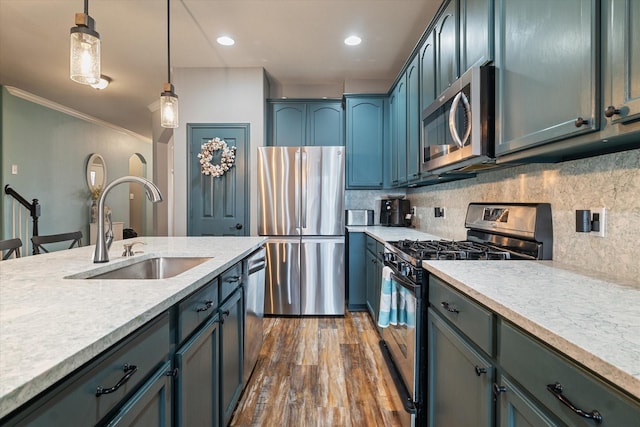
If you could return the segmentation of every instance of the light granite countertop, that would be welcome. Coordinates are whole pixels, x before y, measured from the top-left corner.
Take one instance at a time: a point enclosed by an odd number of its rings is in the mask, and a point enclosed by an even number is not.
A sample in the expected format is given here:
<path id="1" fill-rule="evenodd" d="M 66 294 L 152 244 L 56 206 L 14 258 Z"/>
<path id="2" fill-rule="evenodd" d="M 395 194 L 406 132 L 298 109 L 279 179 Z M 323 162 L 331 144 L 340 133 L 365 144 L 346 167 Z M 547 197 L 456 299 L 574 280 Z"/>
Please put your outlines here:
<path id="1" fill-rule="evenodd" d="M 574 271 L 570 267 L 550 261 L 443 261 L 423 261 L 424 268 L 496 313 L 532 334 L 593 372 L 636 398 L 640 400 L 640 286 L 620 283 Z M 375 227 L 347 227 L 352 232 L 364 232 L 381 241 L 441 239 L 440 237 L 407 228 L 373 226 Z"/>
<path id="2" fill-rule="evenodd" d="M 122 256 L 124 241 L 115 241 L 109 253 L 111 262 L 103 264 L 92 263 L 94 246 L 90 246 L 0 262 L 0 418 L 21 405 L 181 300 L 248 255 L 267 240 L 263 237 L 149 237 L 134 239 L 146 243 L 134 247 L 134 251 L 144 251 L 126 259 Z M 106 271 L 122 265 L 159 255 L 211 257 L 213 258 L 173 278 L 157 280 L 102 280 L 68 279 L 64 277 L 90 271 Z"/>

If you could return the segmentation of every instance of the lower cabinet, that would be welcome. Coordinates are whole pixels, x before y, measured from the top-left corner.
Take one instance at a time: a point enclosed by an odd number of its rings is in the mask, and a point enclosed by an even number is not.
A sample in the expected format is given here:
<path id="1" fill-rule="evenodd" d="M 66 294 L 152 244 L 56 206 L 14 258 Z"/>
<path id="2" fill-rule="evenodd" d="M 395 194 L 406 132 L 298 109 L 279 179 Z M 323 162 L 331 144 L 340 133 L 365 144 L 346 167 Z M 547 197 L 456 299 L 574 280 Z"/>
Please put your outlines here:
<path id="1" fill-rule="evenodd" d="M 500 427 L 522 427 L 535 426 L 554 427 L 559 425 L 557 421 L 553 421 L 550 417 L 520 390 L 517 386 L 501 375 L 495 389 L 497 399 L 499 395 L 498 408 L 500 415 L 497 425 Z"/>
<path id="2" fill-rule="evenodd" d="M 348 309 L 351 311 L 363 311 L 367 309 L 366 298 L 366 283 L 365 240 L 365 233 L 359 232 L 347 232 L 347 251 L 345 252 L 347 256 L 346 264 L 347 268 Z"/>
<path id="3" fill-rule="evenodd" d="M 241 393 L 243 385 L 243 351 L 244 309 L 242 288 L 238 288 L 220 308 L 220 386 L 221 418 L 223 427 L 228 425 Z"/>
<path id="4" fill-rule="evenodd" d="M 494 417 L 492 387 L 495 369 L 492 363 L 473 348 L 461 334 L 448 324 L 433 310 L 429 308 L 428 321 L 428 368 L 429 388 L 428 393 L 429 427 L 448 426 L 492 426 Z"/>
<path id="5" fill-rule="evenodd" d="M 640 402 L 623 393 L 549 346 L 432 275 L 429 281 L 428 347 L 428 408 L 429 426 L 487 426 L 510 427 L 534 426 L 609 427 L 637 427 L 640 419 Z"/>
<path id="6" fill-rule="evenodd" d="M 219 338 L 220 332 L 219 315 L 215 314 L 202 328 L 176 352 L 175 360 L 179 375 L 176 378 L 176 426 L 219 426 L 219 374 L 220 369 L 219 356 Z"/>
<path id="7" fill-rule="evenodd" d="M 106 425 L 110 427 L 117 427 L 136 426 L 140 427 L 155 426 L 170 426 L 172 423 L 172 381 L 171 376 L 175 371 L 171 371 L 171 362 L 167 361 L 134 395 L 110 421 Z"/>
<path id="8" fill-rule="evenodd" d="M 366 283 L 366 306 L 373 320 L 377 323 L 379 315 L 380 296 L 381 290 L 382 270 L 384 266 L 381 253 L 384 245 L 377 241 L 373 238 L 367 235 L 366 240 L 365 261 Z"/>
<path id="9" fill-rule="evenodd" d="M 8 418 L 1 419 L 2 426 L 74 426 L 104 424 L 124 426 L 134 425 L 143 426 L 160 424 L 145 422 L 152 419 L 164 420 L 170 423 L 171 415 L 171 377 L 164 377 L 170 371 L 170 330 L 168 313 L 164 313 L 153 320 L 77 371 Z M 151 408 L 155 408 L 159 411 L 154 414 Z"/>

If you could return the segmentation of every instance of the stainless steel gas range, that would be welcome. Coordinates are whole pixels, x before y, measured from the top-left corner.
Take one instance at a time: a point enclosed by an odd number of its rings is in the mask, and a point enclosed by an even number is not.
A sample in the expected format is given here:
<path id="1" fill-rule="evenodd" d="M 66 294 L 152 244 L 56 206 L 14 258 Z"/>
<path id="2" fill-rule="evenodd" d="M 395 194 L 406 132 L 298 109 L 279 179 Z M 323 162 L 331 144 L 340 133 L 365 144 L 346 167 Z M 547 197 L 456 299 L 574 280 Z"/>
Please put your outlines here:
<path id="1" fill-rule="evenodd" d="M 384 264 L 390 275 L 393 291 L 399 294 L 410 294 L 404 300 L 415 313 L 415 322 L 408 325 L 400 322 L 383 327 L 381 345 L 407 413 L 404 425 L 417 426 L 426 425 L 427 357 L 427 344 L 428 274 L 422 267 L 422 260 L 494 260 L 498 261 L 519 260 L 552 260 L 553 238 L 551 207 L 546 203 L 509 204 L 505 203 L 471 203 L 468 207 L 465 222 L 467 236 L 465 241 L 435 240 L 422 241 L 406 240 L 385 243 Z"/>

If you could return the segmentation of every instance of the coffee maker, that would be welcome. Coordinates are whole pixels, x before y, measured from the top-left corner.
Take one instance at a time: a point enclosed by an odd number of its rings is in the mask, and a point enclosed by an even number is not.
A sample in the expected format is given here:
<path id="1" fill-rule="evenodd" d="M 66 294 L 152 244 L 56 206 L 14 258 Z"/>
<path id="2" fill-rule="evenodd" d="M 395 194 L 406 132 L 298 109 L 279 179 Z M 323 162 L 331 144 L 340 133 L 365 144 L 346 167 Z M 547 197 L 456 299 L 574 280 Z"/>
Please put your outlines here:
<path id="1" fill-rule="evenodd" d="M 387 198 L 381 200 L 380 211 L 380 225 L 387 226 L 407 227 L 411 225 L 411 213 L 410 202 L 408 199 L 400 198 Z"/>

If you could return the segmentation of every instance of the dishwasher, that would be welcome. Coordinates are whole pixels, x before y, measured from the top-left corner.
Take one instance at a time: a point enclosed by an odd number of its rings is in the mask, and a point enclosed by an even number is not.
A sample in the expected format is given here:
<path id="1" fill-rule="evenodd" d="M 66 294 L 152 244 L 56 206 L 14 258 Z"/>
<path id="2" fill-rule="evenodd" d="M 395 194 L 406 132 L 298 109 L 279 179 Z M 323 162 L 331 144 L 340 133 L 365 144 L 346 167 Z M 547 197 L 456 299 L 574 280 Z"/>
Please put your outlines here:
<path id="1" fill-rule="evenodd" d="M 266 253 L 265 248 L 261 248 L 249 256 L 246 263 L 247 279 L 244 286 L 244 306 L 245 312 L 243 386 L 246 385 L 256 364 L 263 342 L 263 328 L 264 308 Z"/>

